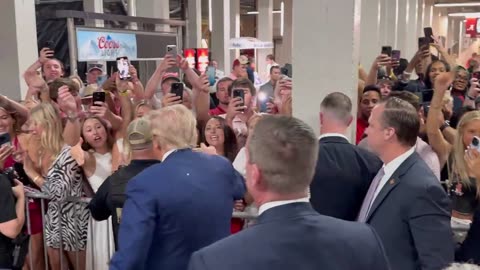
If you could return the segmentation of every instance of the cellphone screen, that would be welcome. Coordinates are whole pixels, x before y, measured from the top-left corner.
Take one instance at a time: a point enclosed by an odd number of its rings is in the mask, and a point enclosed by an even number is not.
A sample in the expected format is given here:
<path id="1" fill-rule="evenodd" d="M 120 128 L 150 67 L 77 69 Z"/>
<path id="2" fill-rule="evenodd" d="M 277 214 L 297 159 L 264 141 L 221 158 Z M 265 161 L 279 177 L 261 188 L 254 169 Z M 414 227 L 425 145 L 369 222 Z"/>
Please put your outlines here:
<path id="1" fill-rule="evenodd" d="M 2 133 L 4 134 L 0 134 L 0 146 L 7 145 L 11 146 L 11 142 L 9 133 Z"/>
<path id="2" fill-rule="evenodd" d="M 119 73 L 119 77 L 121 80 L 125 80 L 130 79 L 129 68 L 129 62 L 127 57 L 120 57 L 118 58 L 117 59 L 117 68 Z"/>
<path id="3" fill-rule="evenodd" d="M 428 40 L 429 44 L 434 42 L 433 37 L 432 39 L 433 33 L 433 29 L 430 27 L 425 27 L 424 30 L 424 34 L 426 39 Z"/>
<path id="4" fill-rule="evenodd" d="M 216 75 L 216 71 L 215 67 L 209 66 L 207 69 L 207 74 L 210 85 L 211 86 L 213 86 L 215 84 L 216 78 L 215 79 Z"/>
<path id="5" fill-rule="evenodd" d="M 420 37 L 418 40 L 418 45 L 419 49 L 421 49 L 425 50 L 429 48 L 429 45 L 430 43 L 428 39 L 424 37 Z"/>

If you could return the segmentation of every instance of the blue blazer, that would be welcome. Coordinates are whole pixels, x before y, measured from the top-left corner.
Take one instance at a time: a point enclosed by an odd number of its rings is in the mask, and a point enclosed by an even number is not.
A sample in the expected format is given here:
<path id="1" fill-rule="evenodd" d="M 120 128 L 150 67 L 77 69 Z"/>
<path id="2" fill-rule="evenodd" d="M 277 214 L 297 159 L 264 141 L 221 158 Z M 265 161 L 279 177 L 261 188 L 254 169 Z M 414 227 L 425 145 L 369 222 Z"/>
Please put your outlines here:
<path id="1" fill-rule="evenodd" d="M 450 201 L 438 180 L 417 153 L 414 153 L 404 161 L 387 182 L 373 202 L 366 221 L 376 230 L 382 240 L 392 269 L 405 270 L 423 269 L 424 270 L 443 269 L 454 260 L 454 248 L 450 223 Z"/>
<path id="2" fill-rule="evenodd" d="M 272 208 L 264 212 L 257 220 L 257 224 L 253 226 L 194 253 L 190 261 L 189 270 L 264 270 L 268 269 L 283 270 L 353 270 L 380 270 L 389 269 L 380 239 L 373 230 L 365 224 L 355 223 L 320 215 L 313 209 L 309 203 L 293 203 Z"/>
<path id="3" fill-rule="evenodd" d="M 320 139 L 319 144 L 319 152 L 315 175 L 311 184 L 310 189 L 311 196 L 310 201 L 314 209 L 321 214 L 351 221 L 355 221 L 372 180 L 381 168 L 382 163 L 378 157 L 371 153 L 363 149 L 349 143 L 345 138 L 332 136 Z"/>
<path id="4" fill-rule="evenodd" d="M 127 198 L 123 211 L 119 234 L 119 250 L 113 257 L 109 269 L 131 269 L 139 270 L 146 269 L 179 270 L 186 269 L 191 253 L 230 235 L 230 220 L 232 215 L 234 200 L 243 198 L 245 190 L 243 179 L 234 169 L 230 162 L 222 157 L 203 154 L 188 149 L 178 150 L 167 157 L 162 163 L 149 167 L 139 174 L 128 183 L 126 194 Z"/>

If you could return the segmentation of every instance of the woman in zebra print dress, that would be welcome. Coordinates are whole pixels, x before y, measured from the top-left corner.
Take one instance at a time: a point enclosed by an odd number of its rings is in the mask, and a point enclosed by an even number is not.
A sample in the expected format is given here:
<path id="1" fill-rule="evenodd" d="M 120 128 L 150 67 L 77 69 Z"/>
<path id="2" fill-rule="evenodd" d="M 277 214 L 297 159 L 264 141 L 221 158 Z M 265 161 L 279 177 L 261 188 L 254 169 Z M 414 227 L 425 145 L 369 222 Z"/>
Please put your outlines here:
<path id="1" fill-rule="evenodd" d="M 59 88 L 58 105 L 62 112 L 69 116 L 64 129 L 60 120 L 60 114 L 51 103 L 43 103 L 32 109 L 30 116 L 30 128 L 32 135 L 38 137 L 40 142 L 39 151 L 33 154 L 39 155 L 39 164 L 33 164 L 29 157 L 31 153 L 25 158 L 25 168 L 26 172 L 36 185 L 40 187 L 50 198 L 45 219 L 45 237 L 48 248 L 49 262 L 53 270 L 61 270 L 59 250 L 63 250 L 63 265 L 72 265 L 69 269 L 80 270 L 85 269 L 85 250 L 87 239 L 87 230 L 89 214 L 85 204 L 64 201 L 69 197 L 83 197 L 83 175 L 81 169 L 71 155 L 70 146 L 77 144 L 70 138 L 78 138 L 75 134 L 80 132 L 80 124 L 76 114 L 77 108 L 75 100 L 67 88 Z M 76 264 L 78 256 L 78 264 Z"/>

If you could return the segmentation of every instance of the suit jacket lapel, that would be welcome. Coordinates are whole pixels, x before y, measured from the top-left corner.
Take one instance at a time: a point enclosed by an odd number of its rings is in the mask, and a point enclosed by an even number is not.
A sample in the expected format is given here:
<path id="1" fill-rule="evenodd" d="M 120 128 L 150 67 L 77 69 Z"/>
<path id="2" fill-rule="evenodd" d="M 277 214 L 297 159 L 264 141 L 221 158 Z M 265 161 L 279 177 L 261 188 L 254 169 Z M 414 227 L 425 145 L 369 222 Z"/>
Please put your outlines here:
<path id="1" fill-rule="evenodd" d="M 367 223 L 377 209 L 382 203 L 391 191 L 399 184 L 401 180 L 401 176 L 403 176 L 408 170 L 418 159 L 418 154 L 414 152 L 412 155 L 407 158 L 393 174 L 383 187 L 375 199 L 371 207 L 367 217 Z"/>

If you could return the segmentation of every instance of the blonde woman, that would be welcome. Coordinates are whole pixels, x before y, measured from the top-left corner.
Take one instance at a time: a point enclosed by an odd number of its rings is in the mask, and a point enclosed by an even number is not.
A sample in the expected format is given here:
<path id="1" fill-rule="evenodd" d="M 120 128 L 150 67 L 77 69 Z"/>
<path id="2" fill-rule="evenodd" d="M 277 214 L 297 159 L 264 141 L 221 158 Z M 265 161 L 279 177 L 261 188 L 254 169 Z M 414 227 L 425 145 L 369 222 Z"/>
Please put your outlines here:
<path id="1" fill-rule="evenodd" d="M 475 111 L 467 113 L 462 117 L 457 127 L 457 132 L 453 131 L 448 125 L 443 123 L 443 119 L 438 119 L 442 117 L 443 100 L 446 92 L 453 80 L 452 74 L 448 73 L 437 75 L 435 82 L 435 90 L 427 120 L 427 133 L 429 142 L 439 158 L 441 166 L 447 165 L 449 172 L 449 180 L 451 184 L 450 194 L 452 199 L 453 205 L 452 217 L 465 220 L 471 220 L 473 213 L 478 205 L 480 196 L 480 192 L 477 188 L 480 183 L 480 166 L 474 165 L 479 163 L 480 155 L 477 150 L 468 148 L 475 136 L 480 137 L 480 111 Z"/>
<path id="2" fill-rule="evenodd" d="M 77 144 L 71 140 L 75 133 L 80 133 L 80 124 L 78 120 L 77 107 L 74 98 L 66 87 L 62 87 L 59 92 L 59 108 L 69 117 L 64 130 L 61 123 L 59 111 L 49 103 L 42 103 L 30 111 L 30 130 L 33 137 L 24 162 L 25 171 L 29 177 L 45 193 L 50 197 L 50 201 L 45 218 L 45 235 L 50 265 L 53 270 L 61 269 L 61 260 L 63 260 L 63 265 L 67 265 L 67 259 L 74 269 L 85 270 L 85 248 L 87 240 L 87 228 L 89 213 L 84 205 L 65 201 L 69 196 L 78 197 L 83 196 L 83 175 L 81 169 L 72 157 L 70 151 L 71 147 L 65 138 L 70 138 L 69 143 Z M 78 266 L 76 259 L 78 253 Z M 59 257 L 61 253 L 64 258 Z"/>

